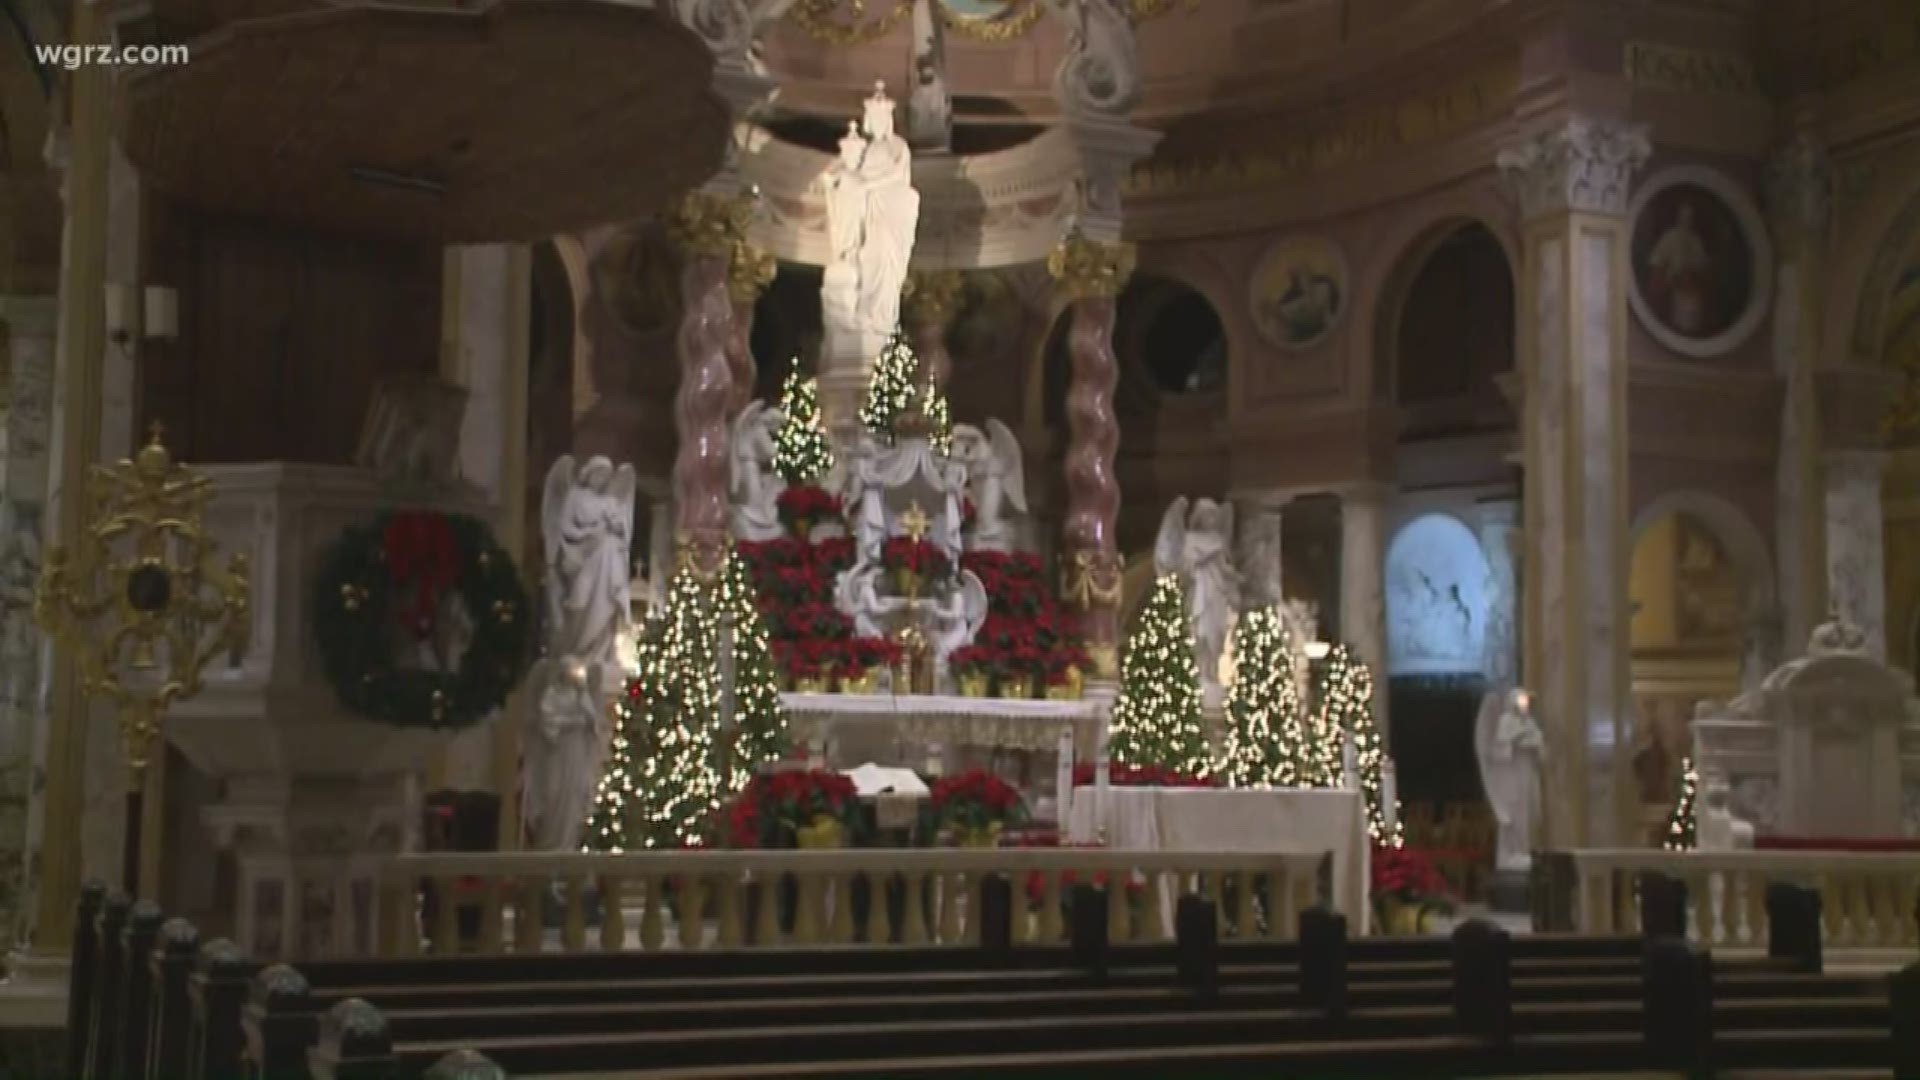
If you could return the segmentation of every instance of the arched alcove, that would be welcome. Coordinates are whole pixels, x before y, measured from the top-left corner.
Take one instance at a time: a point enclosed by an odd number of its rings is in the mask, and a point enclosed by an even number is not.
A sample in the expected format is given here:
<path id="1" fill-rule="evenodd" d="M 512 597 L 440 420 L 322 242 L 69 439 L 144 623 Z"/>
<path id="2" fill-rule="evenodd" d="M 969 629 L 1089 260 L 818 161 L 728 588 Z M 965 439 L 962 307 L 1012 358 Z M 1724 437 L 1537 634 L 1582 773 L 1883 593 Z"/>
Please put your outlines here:
<path id="1" fill-rule="evenodd" d="M 1117 302 L 1116 351 L 1126 374 L 1137 377 L 1153 394 L 1178 397 L 1221 394 L 1226 388 L 1228 345 L 1223 323 L 1209 300 L 1194 287 L 1172 278 L 1143 274 L 1133 277 Z"/>
<path id="2" fill-rule="evenodd" d="M 1460 225 L 1444 233 L 1422 259 L 1405 292 L 1394 331 L 1394 399 L 1404 406 L 1430 405 L 1486 396 L 1496 377 L 1514 368 L 1514 298 L 1512 274 L 1500 243 L 1486 227 L 1476 222 Z"/>
<path id="3" fill-rule="evenodd" d="M 756 303 L 749 345 L 756 367 L 755 397 L 776 400 L 782 379 L 797 359 L 803 371 L 818 373 L 819 353 L 824 333 L 820 307 L 821 269 L 781 262 L 775 276 Z"/>
<path id="4" fill-rule="evenodd" d="M 1419 516 L 1406 523 L 1393 537 L 1386 552 L 1384 578 L 1387 639 L 1387 671 L 1393 746 L 1404 775 L 1402 790 L 1413 801 L 1448 804 L 1478 802 L 1472 724 L 1482 689 L 1487 616 L 1487 563 L 1475 534 L 1455 515 L 1435 512 Z"/>

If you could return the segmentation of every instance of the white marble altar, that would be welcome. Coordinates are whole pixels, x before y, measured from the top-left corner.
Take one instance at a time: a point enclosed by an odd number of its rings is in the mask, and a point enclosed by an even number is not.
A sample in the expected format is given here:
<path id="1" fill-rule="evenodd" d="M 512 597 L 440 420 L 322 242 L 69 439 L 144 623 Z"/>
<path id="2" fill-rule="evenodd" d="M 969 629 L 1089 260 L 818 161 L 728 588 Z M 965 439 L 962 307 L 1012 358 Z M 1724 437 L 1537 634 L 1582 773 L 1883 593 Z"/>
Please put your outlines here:
<path id="1" fill-rule="evenodd" d="M 1781 666 L 1756 689 L 1725 705 L 1703 704 L 1694 722 L 1695 762 L 1703 790 L 1723 783 L 1731 790 L 1730 807 L 1735 817 L 1751 823 L 1761 836 L 1853 838 L 1886 838 L 1904 835 L 1903 806 L 1920 787 L 1920 700 L 1915 699 L 1911 677 L 1875 658 L 1863 632 L 1842 622 L 1830 622 L 1814 630 L 1805 656 Z"/>

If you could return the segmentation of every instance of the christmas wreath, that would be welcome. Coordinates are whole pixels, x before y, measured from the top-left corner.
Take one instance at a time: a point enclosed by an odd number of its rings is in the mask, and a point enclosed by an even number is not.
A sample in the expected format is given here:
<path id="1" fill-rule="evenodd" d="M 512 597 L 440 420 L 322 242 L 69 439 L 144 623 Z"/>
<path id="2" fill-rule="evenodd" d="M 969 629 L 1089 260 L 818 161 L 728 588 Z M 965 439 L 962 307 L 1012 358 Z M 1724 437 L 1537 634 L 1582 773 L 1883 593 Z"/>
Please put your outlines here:
<path id="1" fill-rule="evenodd" d="M 511 556 L 497 544 L 487 526 L 471 517 L 416 511 L 383 513 L 368 527 L 349 529 L 325 554 L 316 586 L 314 628 L 327 677 L 343 706 L 379 722 L 401 727 L 464 728 L 483 719 L 503 704 L 531 665 L 531 607 Z M 416 664 L 401 663 L 409 654 L 422 660 Z"/>

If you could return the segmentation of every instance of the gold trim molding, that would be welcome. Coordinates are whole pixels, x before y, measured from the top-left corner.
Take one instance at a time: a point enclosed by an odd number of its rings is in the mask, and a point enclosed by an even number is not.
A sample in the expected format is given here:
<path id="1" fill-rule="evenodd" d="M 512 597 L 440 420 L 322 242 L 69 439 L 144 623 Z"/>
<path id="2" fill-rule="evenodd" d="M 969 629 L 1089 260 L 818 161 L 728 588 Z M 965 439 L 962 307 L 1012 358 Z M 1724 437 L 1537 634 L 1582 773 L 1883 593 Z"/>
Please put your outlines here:
<path id="1" fill-rule="evenodd" d="M 1103 243 L 1079 237 L 1067 237 L 1050 253 L 1047 264 L 1050 275 L 1060 283 L 1066 293 L 1074 299 L 1116 297 L 1125 285 L 1136 267 L 1136 251 L 1131 243 Z"/>

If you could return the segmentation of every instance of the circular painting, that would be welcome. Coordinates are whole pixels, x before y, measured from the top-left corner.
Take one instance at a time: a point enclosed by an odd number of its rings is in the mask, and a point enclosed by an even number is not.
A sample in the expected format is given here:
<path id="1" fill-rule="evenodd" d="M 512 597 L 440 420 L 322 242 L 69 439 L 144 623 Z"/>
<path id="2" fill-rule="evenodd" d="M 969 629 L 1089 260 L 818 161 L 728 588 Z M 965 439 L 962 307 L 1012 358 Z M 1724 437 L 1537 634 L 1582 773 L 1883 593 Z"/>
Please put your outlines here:
<path id="1" fill-rule="evenodd" d="M 1256 328 L 1266 340 L 1283 348 L 1298 350 L 1313 346 L 1329 335 L 1343 314 L 1347 302 L 1348 280 L 1345 261 L 1335 247 L 1322 240 L 1288 240 L 1276 245 L 1259 261 L 1250 284 L 1250 308 Z"/>
<path id="2" fill-rule="evenodd" d="M 1639 320 L 1660 343 L 1683 356 L 1715 356 L 1736 346 L 1758 327 L 1770 299 L 1772 259 L 1759 213 L 1747 196 L 1718 173 L 1703 168 L 1677 167 L 1655 175 L 1637 192 L 1632 207 L 1630 302 Z"/>

